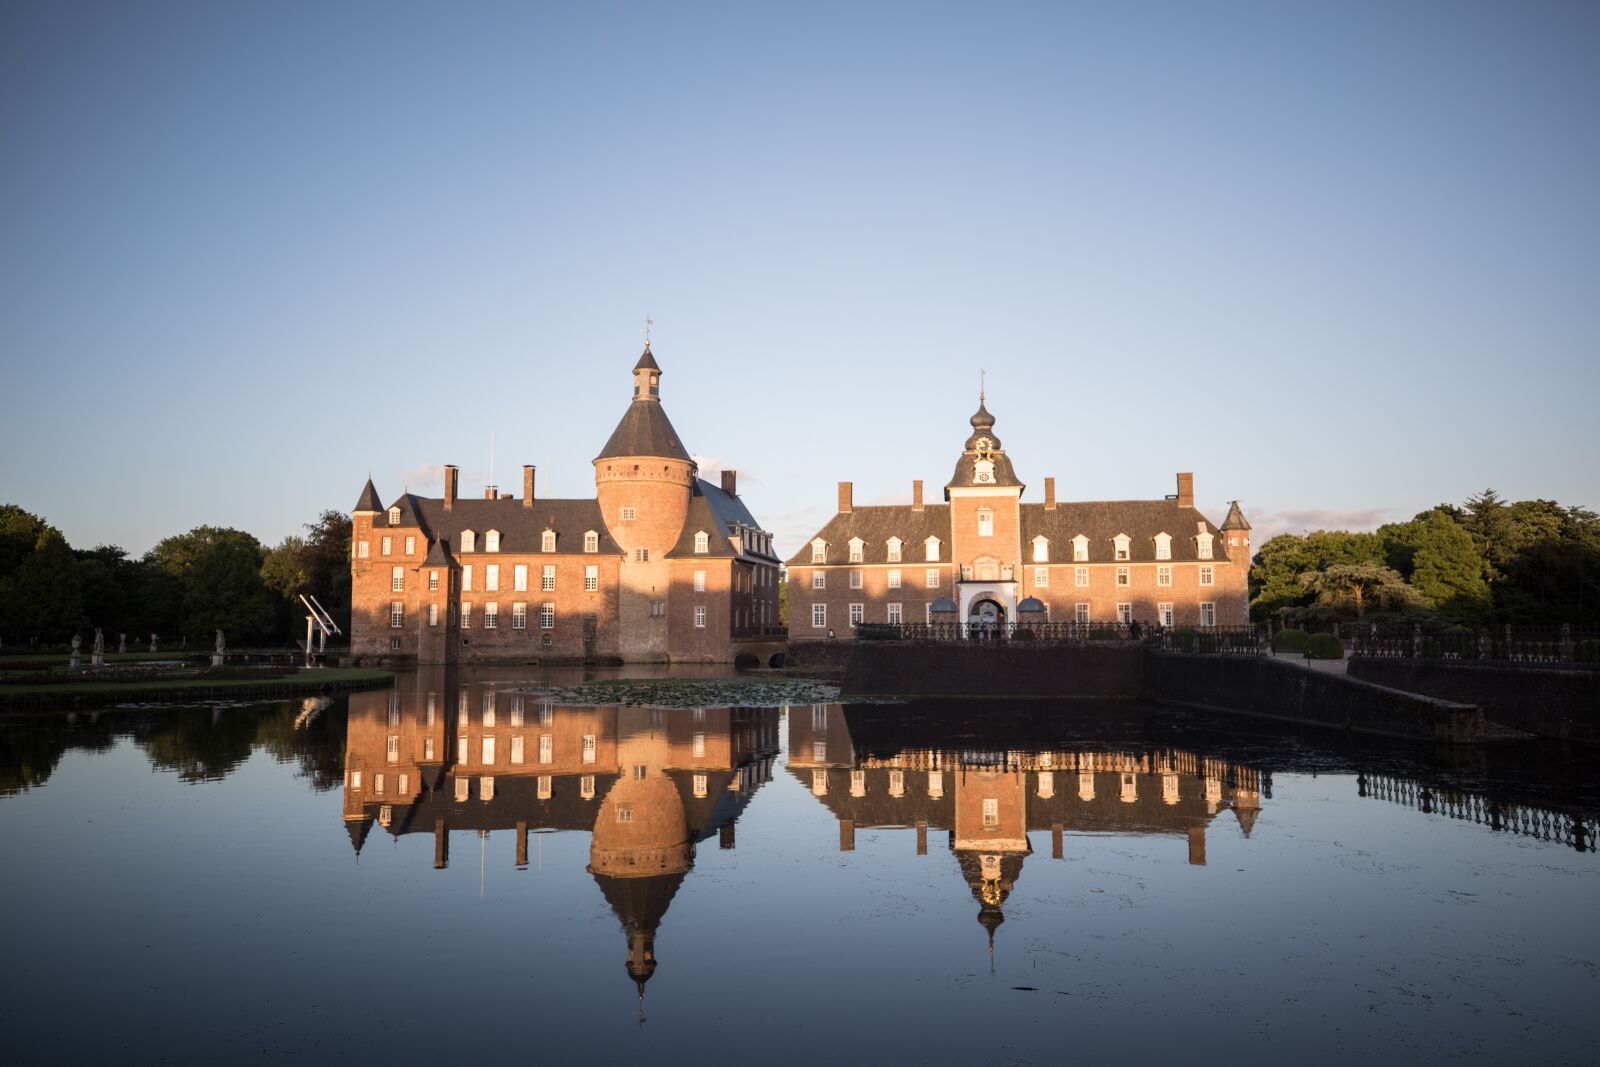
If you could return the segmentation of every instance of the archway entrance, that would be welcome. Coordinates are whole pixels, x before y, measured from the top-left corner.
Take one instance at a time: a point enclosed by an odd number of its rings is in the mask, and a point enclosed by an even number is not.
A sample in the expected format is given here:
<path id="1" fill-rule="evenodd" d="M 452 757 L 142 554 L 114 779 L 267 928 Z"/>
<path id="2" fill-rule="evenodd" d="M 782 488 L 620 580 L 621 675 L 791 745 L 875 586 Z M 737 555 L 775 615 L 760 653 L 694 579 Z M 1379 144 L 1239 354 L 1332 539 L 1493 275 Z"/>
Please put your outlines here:
<path id="1" fill-rule="evenodd" d="M 969 609 L 968 624 L 972 635 L 979 638 L 987 638 L 1002 632 L 1006 622 L 1006 608 L 996 599 L 985 596 L 973 601 Z"/>

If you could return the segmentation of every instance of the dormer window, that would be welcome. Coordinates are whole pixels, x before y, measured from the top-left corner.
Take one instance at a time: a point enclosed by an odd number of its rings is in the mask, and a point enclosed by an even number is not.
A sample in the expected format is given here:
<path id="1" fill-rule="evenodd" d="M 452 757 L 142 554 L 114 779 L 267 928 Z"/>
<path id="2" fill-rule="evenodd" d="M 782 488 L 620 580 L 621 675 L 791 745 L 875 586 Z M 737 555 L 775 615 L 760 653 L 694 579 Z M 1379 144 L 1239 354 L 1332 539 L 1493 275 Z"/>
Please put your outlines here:
<path id="1" fill-rule="evenodd" d="M 1114 546 L 1114 559 L 1120 561 L 1130 560 L 1131 540 L 1126 534 L 1120 534 L 1113 538 Z"/>
<path id="2" fill-rule="evenodd" d="M 812 548 L 811 563 L 826 563 L 826 544 L 822 539 L 817 539 L 812 542 Z"/>
<path id="3" fill-rule="evenodd" d="M 552 552 L 556 551 L 556 535 L 555 531 L 548 529 L 543 531 L 541 539 L 541 550 L 545 552 Z"/>
<path id="4" fill-rule="evenodd" d="M 703 531 L 699 531 L 695 533 L 694 542 L 694 552 L 701 554 L 709 552 L 709 536 L 707 532 Z"/>
<path id="5" fill-rule="evenodd" d="M 598 551 L 598 532 L 592 530 L 585 532 L 584 537 L 583 548 L 586 553 L 594 553 Z"/>
<path id="6" fill-rule="evenodd" d="M 940 561 L 941 545 L 940 539 L 935 536 L 931 536 L 925 540 L 925 557 L 927 562 L 936 562 Z"/>
<path id="7" fill-rule="evenodd" d="M 1087 537 L 1081 534 L 1073 537 L 1073 558 L 1075 562 L 1088 562 L 1088 548 L 1089 542 Z"/>
<path id="8" fill-rule="evenodd" d="M 1154 539 L 1155 543 L 1155 559 L 1160 560 L 1171 560 L 1171 536 L 1164 532 L 1157 534 Z"/>
<path id="9" fill-rule="evenodd" d="M 902 541 L 896 537 L 890 539 L 887 543 L 887 558 L 888 562 L 900 562 L 902 559 Z"/>
<path id="10" fill-rule="evenodd" d="M 849 562 L 862 562 L 864 542 L 859 538 L 852 538 L 849 542 Z"/>
<path id="11" fill-rule="evenodd" d="M 993 511 L 985 506 L 977 511 L 977 536 L 993 536 Z"/>
<path id="12" fill-rule="evenodd" d="M 484 551 L 489 552 L 498 552 L 500 548 L 500 536 L 499 531 L 495 530 L 486 531 L 485 538 Z"/>
<path id="13" fill-rule="evenodd" d="M 1213 535 L 1202 529 L 1197 535 L 1197 555 L 1199 559 L 1213 559 Z"/>
<path id="14" fill-rule="evenodd" d="M 1049 544 L 1048 539 L 1041 535 L 1035 537 L 1032 542 L 1032 560 L 1036 563 L 1045 563 L 1049 561 Z"/>
<path id="15" fill-rule="evenodd" d="M 476 533 L 469 529 L 462 531 L 460 538 L 460 543 L 461 551 L 466 552 L 471 552 L 476 551 Z"/>
<path id="16" fill-rule="evenodd" d="M 401 519 L 401 512 L 397 505 L 388 509 L 388 524 L 391 526 L 399 526 Z"/>

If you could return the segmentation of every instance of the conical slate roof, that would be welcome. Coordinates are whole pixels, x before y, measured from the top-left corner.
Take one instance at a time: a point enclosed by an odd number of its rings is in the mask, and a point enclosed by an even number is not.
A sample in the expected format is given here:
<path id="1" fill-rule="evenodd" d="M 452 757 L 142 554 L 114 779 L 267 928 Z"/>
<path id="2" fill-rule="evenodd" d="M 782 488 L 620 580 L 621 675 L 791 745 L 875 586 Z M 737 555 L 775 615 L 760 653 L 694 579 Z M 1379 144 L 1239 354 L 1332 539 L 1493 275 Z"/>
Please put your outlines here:
<path id="1" fill-rule="evenodd" d="M 690 458 L 659 401 L 652 398 L 633 401 L 596 459 L 626 456 L 643 456 L 668 458 L 686 461 Z"/>
<path id="2" fill-rule="evenodd" d="M 659 371 L 660 369 L 658 365 L 654 359 L 648 341 L 639 360 L 634 369 L 637 370 L 646 369 Z"/>
<path id="3" fill-rule="evenodd" d="M 378 512 L 382 510 L 382 506 L 375 489 L 370 475 L 353 510 L 355 512 Z"/>
<path id="4" fill-rule="evenodd" d="M 1232 501 L 1228 513 L 1220 527 L 1222 531 L 1238 529 L 1249 531 L 1251 527 L 1242 514 L 1237 501 Z"/>

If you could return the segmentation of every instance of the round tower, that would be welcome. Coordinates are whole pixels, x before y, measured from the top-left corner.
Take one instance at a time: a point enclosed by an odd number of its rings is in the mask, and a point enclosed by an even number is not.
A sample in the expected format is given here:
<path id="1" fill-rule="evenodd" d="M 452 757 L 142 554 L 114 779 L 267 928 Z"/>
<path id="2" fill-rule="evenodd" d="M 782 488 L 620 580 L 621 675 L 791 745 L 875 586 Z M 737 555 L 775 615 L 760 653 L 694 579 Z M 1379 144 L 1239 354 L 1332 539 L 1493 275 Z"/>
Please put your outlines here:
<path id="1" fill-rule="evenodd" d="M 621 654 L 627 660 L 657 660 L 667 658 L 667 599 L 670 579 L 666 556 L 680 537 L 692 496 L 696 467 L 660 404 L 660 370 L 648 344 L 633 370 L 633 401 L 594 463 L 597 499 L 606 526 L 624 553 L 618 603 Z"/>

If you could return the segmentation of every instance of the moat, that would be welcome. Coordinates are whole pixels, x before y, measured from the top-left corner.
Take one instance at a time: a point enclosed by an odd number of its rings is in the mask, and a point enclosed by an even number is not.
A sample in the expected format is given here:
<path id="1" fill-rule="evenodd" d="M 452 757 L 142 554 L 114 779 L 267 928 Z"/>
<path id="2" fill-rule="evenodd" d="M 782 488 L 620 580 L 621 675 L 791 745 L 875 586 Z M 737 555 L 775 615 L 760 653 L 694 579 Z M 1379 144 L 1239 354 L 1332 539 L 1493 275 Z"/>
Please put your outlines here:
<path id="1" fill-rule="evenodd" d="M 1600 991 L 1599 783 L 1590 749 L 1544 744 L 1449 746 L 1359 738 L 1135 704 L 959 702 L 751 707 L 578 706 L 547 702 L 550 689 L 584 680 L 580 672 L 444 668 L 401 675 L 392 689 L 273 703 L 10 714 L 0 718 L 0 900 L 8 917 L 8 1063 L 378 1059 L 526 1055 L 563 1061 L 631 1056 L 672 1063 L 732 1054 L 762 1062 L 1058 1062 L 1069 1056 L 1143 1061 L 1175 1055 L 1241 1063 L 1383 1061 L 1592 1062 L 1600 1029 L 1590 1009 Z"/>

